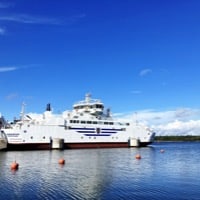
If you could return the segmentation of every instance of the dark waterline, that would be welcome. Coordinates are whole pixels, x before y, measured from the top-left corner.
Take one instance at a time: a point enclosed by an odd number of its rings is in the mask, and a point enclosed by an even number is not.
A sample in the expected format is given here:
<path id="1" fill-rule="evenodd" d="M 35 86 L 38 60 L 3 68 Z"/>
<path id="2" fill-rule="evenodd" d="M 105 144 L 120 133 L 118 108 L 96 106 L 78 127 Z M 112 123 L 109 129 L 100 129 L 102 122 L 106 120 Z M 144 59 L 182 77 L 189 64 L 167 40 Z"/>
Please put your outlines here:
<path id="1" fill-rule="evenodd" d="M 0 199 L 77 199 L 97 199 L 101 200 L 108 199 L 128 199 L 141 200 L 159 199 L 182 200 L 200 199 L 200 143 L 198 142 L 161 142 L 145 148 L 128 148 L 106 149 L 96 149 L 53 151 L 23 151 L 0 152 Z M 15 159 L 19 164 L 19 169 L 15 171 L 10 170 L 10 165 Z M 59 165 L 57 161 L 61 158 L 65 158 L 65 165 Z M 134 156 L 139 153 L 142 157 L 139 161 Z M 162 154 L 160 149 L 164 149 Z"/>

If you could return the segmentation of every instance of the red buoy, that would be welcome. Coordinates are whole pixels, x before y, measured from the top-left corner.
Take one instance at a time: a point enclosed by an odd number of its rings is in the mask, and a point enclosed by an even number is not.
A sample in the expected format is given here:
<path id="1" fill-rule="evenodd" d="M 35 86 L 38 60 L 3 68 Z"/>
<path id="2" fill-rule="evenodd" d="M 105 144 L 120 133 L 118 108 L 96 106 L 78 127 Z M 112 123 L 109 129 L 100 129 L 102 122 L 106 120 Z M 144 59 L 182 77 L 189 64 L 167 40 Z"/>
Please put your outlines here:
<path id="1" fill-rule="evenodd" d="M 140 154 L 136 154 L 135 158 L 137 159 L 141 159 L 141 155 Z"/>
<path id="2" fill-rule="evenodd" d="M 61 158 L 60 160 L 59 158 L 59 164 L 64 165 L 65 164 L 65 160 Z"/>
<path id="3" fill-rule="evenodd" d="M 15 161 L 11 164 L 11 167 L 10 165 L 11 170 L 17 170 L 19 168 L 19 164 Z"/>

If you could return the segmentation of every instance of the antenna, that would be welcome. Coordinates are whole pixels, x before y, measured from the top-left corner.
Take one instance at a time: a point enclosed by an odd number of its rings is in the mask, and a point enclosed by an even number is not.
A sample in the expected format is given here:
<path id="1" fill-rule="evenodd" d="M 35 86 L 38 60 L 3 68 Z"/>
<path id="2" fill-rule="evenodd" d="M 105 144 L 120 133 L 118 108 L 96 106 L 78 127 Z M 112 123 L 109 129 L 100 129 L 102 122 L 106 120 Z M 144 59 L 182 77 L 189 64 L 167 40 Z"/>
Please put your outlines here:
<path id="1" fill-rule="evenodd" d="M 23 101 L 20 114 L 20 119 L 23 120 L 24 120 L 25 109 L 25 105 L 26 105 Z"/>
<path id="2" fill-rule="evenodd" d="M 85 96 L 85 102 L 88 103 L 90 102 L 91 94 L 89 93 L 88 92 Z"/>
<path id="3" fill-rule="evenodd" d="M 111 116 L 110 113 L 110 108 L 107 108 L 106 113 L 106 117 L 110 117 Z"/>
<path id="4" fill-rule="evenodd" d="M 135 120 L 136 126 L 138 123 L 137 116 L 138 114 L 139 113 L 135 112 Z"/>

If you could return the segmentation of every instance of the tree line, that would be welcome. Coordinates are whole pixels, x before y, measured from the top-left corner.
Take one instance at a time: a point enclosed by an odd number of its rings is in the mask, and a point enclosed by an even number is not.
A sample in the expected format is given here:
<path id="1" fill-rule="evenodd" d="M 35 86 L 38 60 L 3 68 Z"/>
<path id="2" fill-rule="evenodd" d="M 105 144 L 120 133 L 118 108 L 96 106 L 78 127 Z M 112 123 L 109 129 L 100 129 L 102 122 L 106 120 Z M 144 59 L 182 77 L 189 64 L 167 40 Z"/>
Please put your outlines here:
<path id="1" fill-rule="evenodd" d="M 185 136 L 157 136 L 155 137 L 155 141 L 200 141 L 200 135 L 198 136 L 187 135 Z"/>

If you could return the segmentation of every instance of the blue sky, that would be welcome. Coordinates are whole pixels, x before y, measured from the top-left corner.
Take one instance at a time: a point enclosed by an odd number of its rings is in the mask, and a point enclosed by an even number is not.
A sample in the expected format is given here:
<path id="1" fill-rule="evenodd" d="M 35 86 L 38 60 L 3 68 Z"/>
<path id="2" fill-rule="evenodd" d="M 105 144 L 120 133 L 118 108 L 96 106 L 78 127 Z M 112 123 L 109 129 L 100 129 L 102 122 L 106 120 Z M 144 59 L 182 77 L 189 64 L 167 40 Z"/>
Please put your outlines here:
<path id="1" fill-rule="evenodd" d="M 113 113 L 133 117 L 136 111 L 138 119 L 158 130 L 159 134 L 199 134 L 200 126 L 200 110 L 199 106 L 200 98 L 199 89 L 200 59 L 199 55 L 200 49 L 200 0 L 171 0 L 167 1 L 157 0 L 84 0 L 58 0 L 41 1 L 37 0 L 0 0 L 0 111 L 3 116 L 10 120 L 19 115 L 22 102 L 26 103 L 26 112 L 43 112 L 47 103 L 51 103 L 55 113 L 71 108 L 73 103 L 84 98 L 85 93 L 90 92 L 94 98 L 102 99 L 106 107 L 110 107 Z"/>

